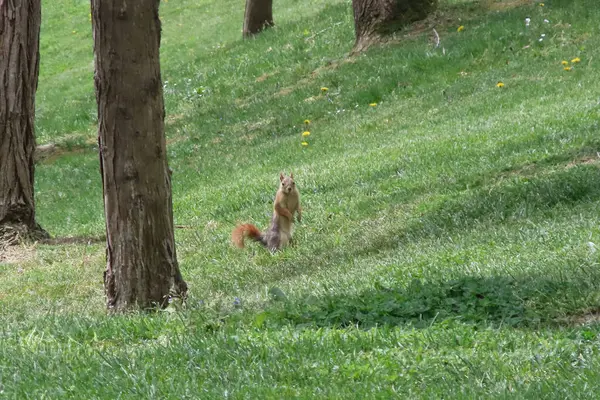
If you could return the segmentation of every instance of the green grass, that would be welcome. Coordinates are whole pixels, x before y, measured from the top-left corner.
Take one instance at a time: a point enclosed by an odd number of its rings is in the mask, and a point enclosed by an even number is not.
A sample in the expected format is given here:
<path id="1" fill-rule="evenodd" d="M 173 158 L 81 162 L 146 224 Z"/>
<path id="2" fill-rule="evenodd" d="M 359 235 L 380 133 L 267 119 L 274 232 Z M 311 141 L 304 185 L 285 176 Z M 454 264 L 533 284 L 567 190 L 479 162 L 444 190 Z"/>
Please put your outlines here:
<path id="1" fill-rule="evenodd" d="M 442 43 L 436 50 L 430 40 L 431 29 L 417 24 L 398 34 L 392 42 L 359 55 L 349 55 L 353 44 L 352 14 L 349 0 L 277 1 L 274 8 L 276 27 L 249 41 L 241 41 L 242 6 L 239 2 L 172 0 L 160 4 L 163 24 L 162 65 L 175 219 L 178 257 L 191 294 L 186 309 L 111 317 L 105 313 L 102 280 L 105 258 L 103 244 L 38 245 L 12 250 L 0 268 L 0 398 L 407 398 L 594 398 L 600 387 L 599 323 L 600 293 L 598 202 L 600 198 L 599 77 L 595 64 L 600 55 L 600 11 L 593 0 L 555 0 L 512 7 L 510 1 L 443 1 L 434 22 Z M 44 1 L 36 128 L 39 143 L 57 142 L 64 151 L 36 166 L 36 197 L 39 223 L 55 237 L 102 235 L 104 227 L 101 186 L 96 149 L 92 42 L 87 1 Z M 239 220 L 266 226 L 279 171 L 294 171 L 303 198 L 304 218 L 296 230 L 297 245 L 273 256 L 255 244 L 241 251 L 228 244 L 231 230 Z M 311 120 L 309 146 L 301 146 L 304 119 Z M 560 61 L 581 58 L 571 71 L 564 71 Z M 285 299 L 276 299 L 269 293 L 282 291 Z"/>

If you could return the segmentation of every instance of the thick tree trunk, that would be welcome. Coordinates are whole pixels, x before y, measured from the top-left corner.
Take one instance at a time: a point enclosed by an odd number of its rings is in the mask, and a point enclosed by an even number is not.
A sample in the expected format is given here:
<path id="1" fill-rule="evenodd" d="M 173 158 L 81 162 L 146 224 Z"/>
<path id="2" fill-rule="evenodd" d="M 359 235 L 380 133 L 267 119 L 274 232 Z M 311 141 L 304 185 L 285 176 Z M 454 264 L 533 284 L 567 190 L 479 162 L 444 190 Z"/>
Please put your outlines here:
<path id="1" fill-rule="evenodd" d="M 0 225 L 0 248 L 6 245 L 16 244 L 23 240 L 45 238 L 49 235 L 36 223 L 34 197 L 34 163 L 35 139 L 34 133 L 35 97 L 38 82 L 39 62 L 39 39 L 41 16 L 40 0 L 0 0 Z"/>
<path id="2" fill-rule="evenodd" d="M 356 41 L 355 48 L 364 47 L 364 43 L 370 40 L 377 39 L 380 35 L 380 28 L 384 25 L 386 20 L 388 20 L 394 15 L 395 9 L 395 4 L 396 0 L 353 0 L 352 2 L 354 17 Z"/>
<path id="3" fill-rule="evenodd" d="M 384 36 L 394 32 L 406 24 L 423 19 L 437 7 L 437 0 L 352 0 L 356 36 L 355 51 L 359 51 L 378 41 Z"/>
<path id="4" fill-rule="evenodd" d="M 181 277 L 175 250 L 170 176 L 168 168 L 164 128 L 164 107 L 159 58 L 161 26 L 159 18 L 159 0 L 140 0 L 133 2 L 125 0 L 92 0 L 96 96 L 98 105 L 100 164 L 103 186 L 107 241 L 107 266 L 104 279 L 108 308 L 118 311 L 135 308 L 145 309 L 165 306 L 171 296 L 184 297 L 188 287 Z"/>
<path id="5" fill-rule="evenodd" d="M 265 28 L 273 25 L 272 4 L 272 0 L 246 0 L 246 4 L 243 31 L 243 37 L 246 38 L 251 36 L 261 31 Z"/>

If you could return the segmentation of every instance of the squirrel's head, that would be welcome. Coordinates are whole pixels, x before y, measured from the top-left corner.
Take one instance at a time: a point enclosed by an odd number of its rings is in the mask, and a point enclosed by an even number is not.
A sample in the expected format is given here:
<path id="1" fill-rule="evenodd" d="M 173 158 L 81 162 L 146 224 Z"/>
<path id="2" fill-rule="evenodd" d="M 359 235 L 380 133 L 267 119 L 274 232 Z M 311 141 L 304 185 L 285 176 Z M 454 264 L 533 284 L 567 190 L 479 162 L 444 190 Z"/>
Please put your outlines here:
<path id="1" fill-rule="evenodd" d="M 280 173 L 280 185 L 281 189 L 284 193 L 288 194 L 294 190 L 295 188 L 295 183 L 293 179 L 293 173 L 290 174 L 290 176 L 286 176 L 285 177 L 283 173 Z"/>

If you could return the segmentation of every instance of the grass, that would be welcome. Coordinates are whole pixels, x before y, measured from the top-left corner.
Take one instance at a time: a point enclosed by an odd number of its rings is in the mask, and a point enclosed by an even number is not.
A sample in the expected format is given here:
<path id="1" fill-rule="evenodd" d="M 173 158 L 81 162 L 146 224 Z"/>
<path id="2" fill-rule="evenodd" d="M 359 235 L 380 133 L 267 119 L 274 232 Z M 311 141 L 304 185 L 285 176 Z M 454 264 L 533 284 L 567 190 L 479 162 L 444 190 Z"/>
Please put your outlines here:
<path id="1" fill-rule="evenodd" d="M 525 1 L 441 1 L 441 11 L 427 24 L 414 24 L 388 44 L 354 56 L 350 1 L 280 1 L 274 7 L 276 27 L 249 41 L 241 41 L 242 8 L 233 2 L 172 0 L 160 4 L 163 24 L 162 65 L 175 218 L 178 257 L 191 293 L 186 309 L 107 317 L 101 280 L 105 262 L 102 243 L 29 246 L 11 250 L 0 264 L 0 398 L 534 398 L 593 398 L 600 388 L 598 230 L 600 81 L 596 67 L 600 11 L 591 0 L 533 2 Z M 38 221 L 55 237 L 103 235 L 102 194 L 95 143 L 95 107 L 89 5 L 86 1 L 44 1 L 36 127 L 39 143 L 58 142 L 62 152 L 41 162 L 35 171 Z M 297 246 L 272 256 L 256 245 L 241 251 L 229 245 L 230 231 L 238 220 L 266 226 L 279 171 L 294 171 L 303 199 L 304 219 L 296 228 Z M 438 49 L 431 45 L 429 23 L 434 23 L 442 41 Z M 301 146 L 305 118 L 311 120 L 309 146 Z M 560 61 L 581 58 L 566 72 Z"/>

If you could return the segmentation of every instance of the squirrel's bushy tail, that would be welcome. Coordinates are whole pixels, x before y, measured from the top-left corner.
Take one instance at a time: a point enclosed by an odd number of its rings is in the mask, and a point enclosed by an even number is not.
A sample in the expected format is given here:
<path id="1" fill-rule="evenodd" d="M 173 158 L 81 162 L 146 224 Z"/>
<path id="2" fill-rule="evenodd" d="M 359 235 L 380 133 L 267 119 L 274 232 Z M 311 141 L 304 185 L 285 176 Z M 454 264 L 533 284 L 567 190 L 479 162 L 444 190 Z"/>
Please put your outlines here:
<path id="1" fill-rule="evenodd" d="M 240 248 L 244 248 L 244 237 L 248 237 L 256 241 L 260 242 L 264 245 L 265 243 L 262 234 L 257 227 L 251 224 L 241 224 L 234 229 L 232 233 L 232 240 L 233 244 Z"/>

